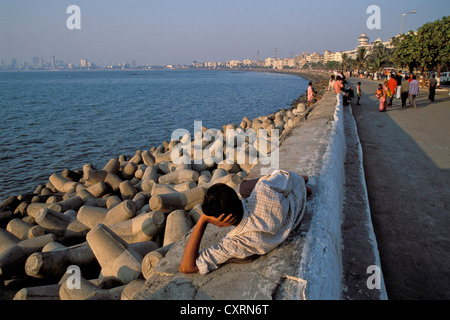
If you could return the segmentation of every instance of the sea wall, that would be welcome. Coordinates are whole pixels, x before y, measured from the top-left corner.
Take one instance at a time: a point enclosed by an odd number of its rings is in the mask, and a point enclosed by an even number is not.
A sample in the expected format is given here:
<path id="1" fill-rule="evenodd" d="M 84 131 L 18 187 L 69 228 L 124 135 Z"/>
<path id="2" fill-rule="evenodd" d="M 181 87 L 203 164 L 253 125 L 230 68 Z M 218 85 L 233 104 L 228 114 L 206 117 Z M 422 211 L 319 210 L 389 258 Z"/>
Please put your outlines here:
<path id="1" fill-rule="evenodd" d="M 314 300 L 327 299 L 340 299 L 342 292 L 342 236 L 341 232 L 342 216 L 342 210 L 344 203 L 344 184 L 345 176 L 344 159 L 346 150 L 345 143 L 343 109 L 342 101 L 337 101 L 334 92 L 327 92 L 317 104 L 305 123 L 292 134 L 281 148 L 280 153 L 280 167 L 310 176 L 310 186 L 314 193 L 309 200 L 301 236 L 303 240 L 297 261 L 291 260 L 295 274 L 290 275 L 306 281 L 305 298 Z"/>
<path id="2" fill-rule="evenodd" d="M 307 298 L 315 300 L 322 299 L 340 299 L 342 291 L 342 237 L 341 233 L 342 215 L 344 200 L 344 187 L 345 171 L 344 167 L 345 147 L 345 142 L 342 99 L 336 104 L 335 94 L 330 94 L 323 103 L 334 104 L 335 108 L 333 119 L 325 124 L 319 120 L 315 125 L 317 131 L 322 131 L 324 136 L 318 139 L 318 144 L 322 144 L 325 151 L 321 157 L 322 163 L 317 158 L 315 172 L 315 181 L 316 197 L 309 203 L 312 216 L 310 227 L 300 263 L 299 277 L 308 281 L 306 293 Z M 306 162 L 313 159 L 305 159 Z M 326 137 L 327 142 L 322 138 Z"/>

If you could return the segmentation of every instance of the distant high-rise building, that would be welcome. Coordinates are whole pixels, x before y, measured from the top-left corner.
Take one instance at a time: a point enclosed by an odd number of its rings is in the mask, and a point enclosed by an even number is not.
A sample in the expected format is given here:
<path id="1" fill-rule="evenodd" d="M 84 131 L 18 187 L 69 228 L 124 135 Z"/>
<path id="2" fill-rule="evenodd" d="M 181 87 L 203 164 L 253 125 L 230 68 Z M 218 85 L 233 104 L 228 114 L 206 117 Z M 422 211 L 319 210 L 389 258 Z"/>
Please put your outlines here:
<path id="1" fill-rule="evenodd" d="M 88 60 L 85 58 L 84 58 L 80 60 L 80 65 L 83 69 L 84 68 L 88 67 Z"/>
<path id="2" fill-rule="evenodd" d="M 17 65 L 17 60 L 15 59 L 11 59 L 11 67 L 16 67 Z"/>
<path id="3" fill-rule="evenodd" d="M 39 64 L 39 58 L 37 57 L 32 57 L 32 63 L 34 66 L 38 66 Z"/>
<path id="4" fill-rule="evenodd" d="M 56 60 L 54 55 L 52 55 L 51 58 L 51 67 L 53 67 L 53 69 L 56 65 Z"/>

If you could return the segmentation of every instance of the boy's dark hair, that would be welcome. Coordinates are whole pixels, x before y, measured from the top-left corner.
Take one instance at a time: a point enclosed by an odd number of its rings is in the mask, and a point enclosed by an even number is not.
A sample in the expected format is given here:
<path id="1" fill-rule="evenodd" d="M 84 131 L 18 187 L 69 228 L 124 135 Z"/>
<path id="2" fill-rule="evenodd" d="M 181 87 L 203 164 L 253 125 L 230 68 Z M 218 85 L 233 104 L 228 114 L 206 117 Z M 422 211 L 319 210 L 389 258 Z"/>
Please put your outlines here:
<path id="1" fill-rule="evenodd" d="M 203 203 L 202 208 L 203 213 L 209 216 L 219 217 L 222 214 L 229 215 L 227 214 L 232 214 L 239 220 L 241 220 L 243 216 L 243 207 L 241 201 L 238 196 L 234 189 L 225 184 L 219 183 L 215 184 L 208 189 L 205 195 Z"/>
<path id="2" fill-rule="evenodd" d="M 358 85 L 361 85 L 361 82 L 358 82 Z"/>

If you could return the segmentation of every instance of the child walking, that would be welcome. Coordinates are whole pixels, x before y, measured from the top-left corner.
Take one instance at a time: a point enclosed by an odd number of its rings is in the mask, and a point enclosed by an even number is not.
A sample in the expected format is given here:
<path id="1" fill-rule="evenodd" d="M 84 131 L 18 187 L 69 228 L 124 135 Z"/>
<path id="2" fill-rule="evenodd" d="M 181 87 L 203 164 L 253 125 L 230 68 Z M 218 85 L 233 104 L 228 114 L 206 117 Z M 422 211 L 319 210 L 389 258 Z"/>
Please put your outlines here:
<path id="1" fill-rule="evenodd" d="M 357 91 L 357 105 L 360 105 L 360 99 L 362 95 L 361 88 L 361 82 L 358 82 Z"/>

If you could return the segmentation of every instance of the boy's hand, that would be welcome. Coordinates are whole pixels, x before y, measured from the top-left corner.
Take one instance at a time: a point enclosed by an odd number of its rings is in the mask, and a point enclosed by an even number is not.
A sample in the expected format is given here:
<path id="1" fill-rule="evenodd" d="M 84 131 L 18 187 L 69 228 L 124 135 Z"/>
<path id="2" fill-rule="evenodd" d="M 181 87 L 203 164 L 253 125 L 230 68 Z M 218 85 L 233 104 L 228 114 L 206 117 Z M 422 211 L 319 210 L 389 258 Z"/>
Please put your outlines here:
<path id="1" fill-rule="evenodd" d="M 225 216 L 225 214 L 220 215 L 218 218 L 213 217 L 203 214 L 200 218 L 195 227 L 189 239 L 187 244 L 179 267 L 179 271 L 183 273 L 194 273 L 198 272 L 198 268 L 196 264 L 196 260 L 198 256 L 199 249 L 200 243 L 208 223 L 210 223 L 219 227 L 227 227 L 231 226 L 236 222 L 236 218 L 231 214 Z"/>
<path id="2" fill-rule="evenodd" d="M 235 217 L 231 214 L 230 214 L 226 216 L 223 214 L 218 217 L 218 218 L 210 216 L 204 215 L 202 216 L 207 222 L 212 224 L 218 227 L 229 227 L 233 225 L 236 221 L 236 217 Z"/>

